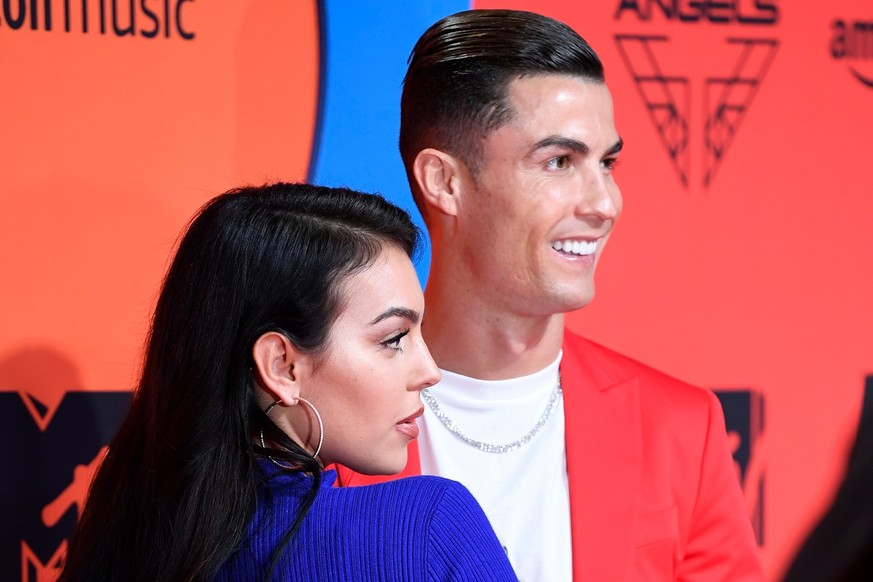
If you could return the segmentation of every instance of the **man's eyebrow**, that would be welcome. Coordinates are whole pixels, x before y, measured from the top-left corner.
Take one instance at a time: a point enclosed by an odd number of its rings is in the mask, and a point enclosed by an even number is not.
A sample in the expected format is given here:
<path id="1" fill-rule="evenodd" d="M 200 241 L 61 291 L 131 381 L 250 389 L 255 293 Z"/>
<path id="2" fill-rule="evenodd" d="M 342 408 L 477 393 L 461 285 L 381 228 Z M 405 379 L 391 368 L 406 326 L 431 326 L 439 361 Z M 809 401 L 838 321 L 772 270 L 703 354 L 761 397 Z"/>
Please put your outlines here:
<path id="1" fill-rule="evenodd" d="M 585 143 L 574 139 L 557 136 L 549 136 L 536 143 L 531 150 L 532 152 L 549 147 L 556 147 L 570 150 L 577 153 L 586 154 L 590 153 L 590 147 Z M 606 152 L 605 155 L 613 155 L 621 151 L 623 147 L 623 141 L 620 137 Z"/>
<path id="2" fill-rule="evenodd" d="M 589 146 L 583 142 L 568 138 L 557 136 L 549 136 L 539 141 L 531 148 L 531 152 L 550 147 L 556 147 L 570 150 L 578 153 L 587 154 L 590 150 Z"/>
<path id="3" fill-rule="evenodd" d="M 409 320 L 412 324 L 417 324 L 421 318 L 420 313 L 410 308 L 400 307 L 391 307 L 383 312 L 372 321 L 371 320 L 370 325 L 374 325 L 386 319 L 393 317 L 400 317 Z"/>

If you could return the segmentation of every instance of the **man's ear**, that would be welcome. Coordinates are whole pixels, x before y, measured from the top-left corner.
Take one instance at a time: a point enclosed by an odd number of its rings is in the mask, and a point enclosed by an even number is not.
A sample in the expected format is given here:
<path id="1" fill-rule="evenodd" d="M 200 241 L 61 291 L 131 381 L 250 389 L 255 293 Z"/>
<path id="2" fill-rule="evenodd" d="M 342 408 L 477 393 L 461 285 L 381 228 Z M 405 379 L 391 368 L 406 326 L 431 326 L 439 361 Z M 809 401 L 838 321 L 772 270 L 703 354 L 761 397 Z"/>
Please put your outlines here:
<path id="1" fill-rule="evenodd" d="M 289 339 L 280 333 L 271 331 L 260 336 L 255 342 L 253 348 L 254 372 L 258 385 L 265 391 L 272 396 L 273 401 L 280 401 L 287 406 L 296 405 L 300 392 L 301 376 L 305 368 L 305 356 L 292 343 Z"/>
<path id="2" fill-rule="evenodd" d="M 456 216 L 460 202 L 460 196 L 463 190 L 463 179 L 467 173 L 466 166 L 460 159 L 446 152 L 432 148 L 427 148 L 422 150 L 417 154 L 413 163 L 413 174 L 420 192 L 429 209 L 432 208 L 444 214 Z"/>

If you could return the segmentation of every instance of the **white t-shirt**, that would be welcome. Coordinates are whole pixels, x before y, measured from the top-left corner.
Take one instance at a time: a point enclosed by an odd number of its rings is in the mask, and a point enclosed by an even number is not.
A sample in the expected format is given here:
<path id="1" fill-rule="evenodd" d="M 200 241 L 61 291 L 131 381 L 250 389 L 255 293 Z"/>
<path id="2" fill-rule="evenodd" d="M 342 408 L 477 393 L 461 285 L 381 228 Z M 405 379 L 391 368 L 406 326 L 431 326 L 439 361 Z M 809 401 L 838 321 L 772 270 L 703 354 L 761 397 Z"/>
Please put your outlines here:
<path id="1" fill-rule="evenodd" d="M 568 479 L 566 465 L 563 400 L 559 397 L 551 416 L 535 436 L 519 449 L 504 453 L 484 452 L 464 442 L 448 430 L 427 404 L 420 420 L 419 447 L 423 474 L 438 475 L 461 482 L 470 490 L 483 508 L 521 581 L 572 581 L 572 555 Z M 548 406 L 558 380 L 561 354 L 546 368 L 528 376 L 501 381 L 483 381 L 443 370 L 441 382 L 428 390 L 442 411 L 468 438 L 494 445 L 511 443 L 526 435 L 537 423 Z"/>

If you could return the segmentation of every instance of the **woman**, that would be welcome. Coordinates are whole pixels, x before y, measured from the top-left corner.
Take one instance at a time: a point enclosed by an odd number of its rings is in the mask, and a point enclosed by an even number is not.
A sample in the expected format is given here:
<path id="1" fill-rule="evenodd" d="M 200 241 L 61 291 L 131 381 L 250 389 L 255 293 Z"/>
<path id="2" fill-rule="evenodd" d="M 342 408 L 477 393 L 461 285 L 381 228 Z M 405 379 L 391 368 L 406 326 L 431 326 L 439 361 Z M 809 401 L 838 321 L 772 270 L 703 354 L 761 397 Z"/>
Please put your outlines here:
<path id="1" fill-rule="evenodd" d="M 417 436 L 415 420 L 422 412 L 418 391 L 438 381 L 440 375 L 419 333 L 424 301 L 410 260 L 418 233 L 406 214 L 378 196 L 308 185 L 279 184 L 233 190 L 208 202 L 190 224 L 166 276 L 154 314 L 141 377 L 132 407 L 95 479 L 61 580 L 420 580 L 515 580 L 505 555 L 479 506 L 460 484 L 428 476 L 362 488 L 332 488 L 336 473 L 322 468 L 336 462 L 365 473 L 395 473 L 404 467 L 408 442 Z"/>

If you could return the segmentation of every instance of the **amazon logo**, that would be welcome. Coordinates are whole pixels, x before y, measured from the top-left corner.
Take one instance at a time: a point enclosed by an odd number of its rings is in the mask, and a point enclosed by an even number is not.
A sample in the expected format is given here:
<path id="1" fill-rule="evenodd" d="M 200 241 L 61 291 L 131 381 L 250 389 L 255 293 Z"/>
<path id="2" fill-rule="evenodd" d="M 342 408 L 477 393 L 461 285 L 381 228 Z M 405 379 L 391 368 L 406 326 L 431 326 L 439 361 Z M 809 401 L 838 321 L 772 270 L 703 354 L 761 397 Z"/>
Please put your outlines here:
<path id="1" fill-rule="evenodd" d="M 848 21 L 841 19 L 835 19 L 831 28 L 830 52 L 833 59 L 846 61 L 850 72 L 857 81 L 868 88 L 873 89 L 873 46 L 873 21 Z"/>

